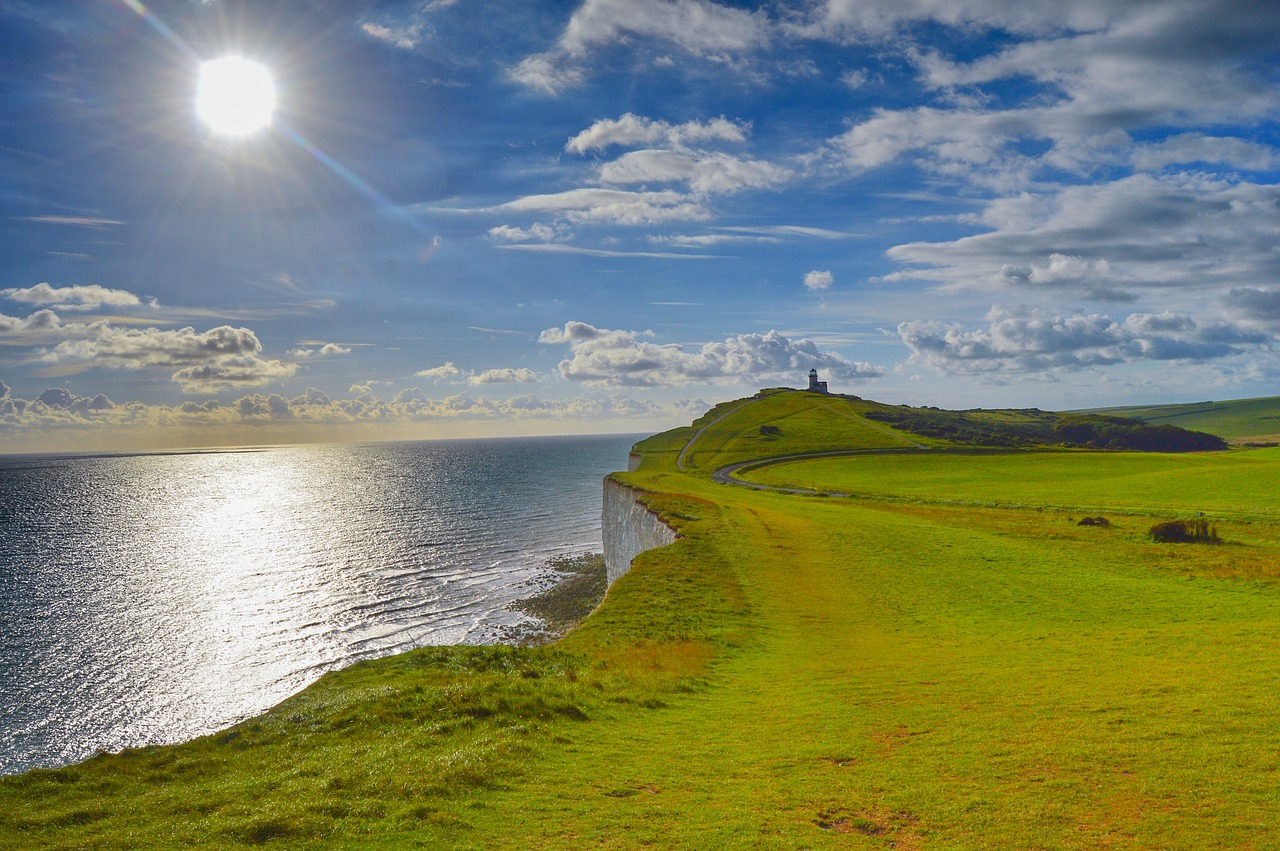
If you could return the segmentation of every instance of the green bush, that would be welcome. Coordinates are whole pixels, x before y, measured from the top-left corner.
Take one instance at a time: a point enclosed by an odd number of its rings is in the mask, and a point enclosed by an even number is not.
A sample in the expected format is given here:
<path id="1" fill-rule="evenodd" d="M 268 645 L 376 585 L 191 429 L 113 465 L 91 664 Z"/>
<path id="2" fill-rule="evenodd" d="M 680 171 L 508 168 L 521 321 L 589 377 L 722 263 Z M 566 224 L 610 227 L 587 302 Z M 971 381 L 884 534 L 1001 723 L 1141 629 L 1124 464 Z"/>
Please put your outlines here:
<path id="1" fill-rule="evenodd" d="M 1203 519 L 1181 520 L 1168 521 L 1157 524 L 1150 529 L 1150 535 L 1156 542 L 1171 543 L 1220 543 L 1221 541 L 1216 528 Z"/>

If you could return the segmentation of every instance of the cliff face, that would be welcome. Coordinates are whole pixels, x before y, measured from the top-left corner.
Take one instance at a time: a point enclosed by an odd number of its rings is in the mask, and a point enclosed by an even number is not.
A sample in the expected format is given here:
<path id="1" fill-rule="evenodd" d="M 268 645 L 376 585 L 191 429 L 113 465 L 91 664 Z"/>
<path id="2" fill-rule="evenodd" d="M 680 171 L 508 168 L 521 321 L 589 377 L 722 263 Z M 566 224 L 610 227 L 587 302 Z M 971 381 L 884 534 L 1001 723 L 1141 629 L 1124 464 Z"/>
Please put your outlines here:
<path id="1" fill-rule="evenodd" d="M 608 580 L 610 586 L 619 577 L 629 571 L 632 561 L 638 554 L 647 550 L 671 544 L 676 538 L 676 533 L 639 501 L 639 492 L 606 477 L 604 481 L 602 520 L 602 540 Z"/>

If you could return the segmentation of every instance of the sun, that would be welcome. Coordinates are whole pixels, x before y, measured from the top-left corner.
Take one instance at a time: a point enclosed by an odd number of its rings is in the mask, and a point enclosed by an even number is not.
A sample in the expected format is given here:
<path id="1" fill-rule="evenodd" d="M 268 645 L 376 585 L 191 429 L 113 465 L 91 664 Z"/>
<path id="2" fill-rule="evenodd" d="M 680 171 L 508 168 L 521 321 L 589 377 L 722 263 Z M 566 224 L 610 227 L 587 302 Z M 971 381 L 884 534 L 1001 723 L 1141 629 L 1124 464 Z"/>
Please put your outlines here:
<path id="1" fill-rule="evenodd" d="M 243 136 L 270 125 L 276 102 L 276 91 L 271 73 L 261 64 L 236 56 L 227 56 L 202 63 L 199 69 L 195 103 L 197 116 L 216 133 L 233 136 Z"/>

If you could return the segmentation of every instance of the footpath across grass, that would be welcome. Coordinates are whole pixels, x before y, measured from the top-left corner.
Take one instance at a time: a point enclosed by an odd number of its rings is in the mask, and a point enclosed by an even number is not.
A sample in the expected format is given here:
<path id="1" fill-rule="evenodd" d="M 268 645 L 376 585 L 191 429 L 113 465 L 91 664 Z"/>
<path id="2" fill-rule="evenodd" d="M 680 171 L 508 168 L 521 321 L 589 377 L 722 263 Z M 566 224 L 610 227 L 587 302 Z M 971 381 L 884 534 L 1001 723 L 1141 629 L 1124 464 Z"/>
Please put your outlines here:
<path id="1" fill-rule="evenodd" d="M 1151 457 L 1147 474 L 1196 469 L 1195 485 L 1158 486 L 1109 527 L 1080 527 L 1059 500 L 1074 487 L 1071 467 L 1013 479 L 1028 507 L 868 497 L 854 500 L 759 492 L 673 471 L 668 443 L 663 462 L 624 477 L 682 532 L 676 545 L 642 555 L 589 619 L 554 646 L 531 648 L 438 648 L 360 665 L 328 677 L 263 718 L 184 746 L 150 749 L 0 781 L 0 847 L 172 847 L 176 845 L 389 848 L 1280 848 L 1280 594 L 1276 497 L 1258 489 L 1259 520 L 1224 522 L 1222 546 L 1158 544 L 1142 534 L 1151 524 L 1211 498 L 1226 500 L 1260 455 Z M 847 459 L 797 473 L 824 485 L 857 477 L 858 464 L 886 465 L 870 479 L 891 483 L 893 458 Z M 933 472 L 964 498 L 997 490 L 998 475 L 966 483 L 963 471 L 942 466 Z M 1066 455 L 1056 463 L 1111 464 L 1113 456 Z"/>

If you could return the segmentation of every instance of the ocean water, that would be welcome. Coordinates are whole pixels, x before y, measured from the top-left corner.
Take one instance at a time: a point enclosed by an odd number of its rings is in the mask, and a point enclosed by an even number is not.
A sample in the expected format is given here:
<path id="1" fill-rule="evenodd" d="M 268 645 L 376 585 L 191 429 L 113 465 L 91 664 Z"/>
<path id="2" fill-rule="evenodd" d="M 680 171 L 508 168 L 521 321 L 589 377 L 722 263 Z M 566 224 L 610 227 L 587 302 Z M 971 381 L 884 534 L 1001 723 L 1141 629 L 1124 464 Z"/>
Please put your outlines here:
<path id="1" fill-rule="evenodd" d="M 635 435 L 285 447 L 250 450 L 130 455 L 0 457 L 0 774 L 68 764 L 105 750 L 181 741 L 226 727 L 273 706 L 331 669 L 422 645 L 496 642 L 500 630 L 523 620 L 506 608 L 546 575 L 547 558 L 600 548 L 601 478 L 624 468 Z"/>

